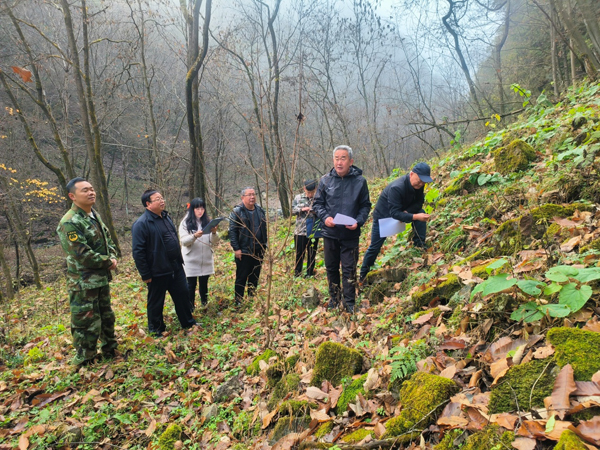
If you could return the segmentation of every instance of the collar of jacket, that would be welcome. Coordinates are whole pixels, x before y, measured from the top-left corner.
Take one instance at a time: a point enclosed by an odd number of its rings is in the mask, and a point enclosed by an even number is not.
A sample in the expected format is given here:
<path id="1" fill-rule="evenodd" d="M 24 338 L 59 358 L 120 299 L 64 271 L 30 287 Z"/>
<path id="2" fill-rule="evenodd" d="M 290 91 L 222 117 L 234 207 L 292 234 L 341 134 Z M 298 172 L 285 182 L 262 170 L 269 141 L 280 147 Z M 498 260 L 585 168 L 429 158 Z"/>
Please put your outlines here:
<path id="1" fill-rule="evenodd" d="M 342 178 L 346 178 L 352 176 L 358 176 L 363 174 L 362 169 L 359 168 L 353 165 L 352 165 L 348 173 L 345 177 L 341 177 L 336 171 L 334 166 L 329 173 L 331 177 L 332 176 L 342 179 Z"/>
<path id="2" fill-rule="evenodd" d="M 148 214 L 150 219 L 160 218 L 163 219 L 169 218 L 169 214 L 168 211 L 164 210 L 163 211 L 160 216 L 156 214 L 148 209 L 146 209 L 146 211 Z"/>
<path id="3" fill-rule="evenodd" d="M 237 205 L 236 206 L 234 209 L 237 208 L 239 208 L 248 212 L 254 211 L 256 210 L 260 210 L 262 209 L 259 205 L 255 204 L 255 208 L 252 210 L 249 209 L 245 207 L 246 206 L 242 203 L 241 203 Z"/>
<path id="4" fill-rule="evenodd" d="M 82 216 L 89 217 L 89 214 L 84 210 L 80 207 L 73 203 L 71 207 L 71 211 L 72 210 L 76 213 Z M 92 211 L 97 218 L 97 213 L 92 207 Z"/>

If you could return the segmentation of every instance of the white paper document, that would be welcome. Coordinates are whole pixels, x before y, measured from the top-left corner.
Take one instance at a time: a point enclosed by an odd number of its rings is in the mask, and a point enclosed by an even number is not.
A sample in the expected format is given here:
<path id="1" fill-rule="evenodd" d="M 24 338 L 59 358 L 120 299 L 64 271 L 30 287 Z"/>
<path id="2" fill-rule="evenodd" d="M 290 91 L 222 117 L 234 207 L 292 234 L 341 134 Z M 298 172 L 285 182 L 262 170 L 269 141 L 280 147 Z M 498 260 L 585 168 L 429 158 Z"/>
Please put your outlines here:
<path id="1" fill-rule="evenodd" d="M 357 223 L 357 221 L 353 218 L 349 216 L 337 213 L 333 220 L 336 226 L 337 225 L 342 225 L 351 226 Z"/>
<path id="2" fill-rule="evenodd" d="M 387 237 L 395 235 L 405 230 L 405 223 L 404 223 L 392 218 L 384 218 L 379 220 L 379 231 L 380 237 Z"/>

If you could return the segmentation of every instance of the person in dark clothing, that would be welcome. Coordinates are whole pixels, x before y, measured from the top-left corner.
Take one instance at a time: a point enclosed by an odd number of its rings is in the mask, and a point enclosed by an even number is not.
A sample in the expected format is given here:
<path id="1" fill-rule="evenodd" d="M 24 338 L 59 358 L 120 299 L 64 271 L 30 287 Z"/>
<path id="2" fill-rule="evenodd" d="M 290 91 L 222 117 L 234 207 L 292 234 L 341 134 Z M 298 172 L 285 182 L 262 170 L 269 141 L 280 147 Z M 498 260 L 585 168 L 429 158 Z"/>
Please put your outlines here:
<path id="1" fill-rule="evenodd" d="M 333 160 L 334 166 L 329 173 L 321 178 L 315 197 L 313 208 L 317 216 L 325 225 L 322 230 L 324 245 L 324 253 L 330 297 L 329 308 L 337 308 L 343 296 L 343 304 L 347 312 L 353 313 L 356 294 L 356 272 L 358 260 L 360 231 L 367 219 L 371 206 L 368 187 L 366 180 L 362 175 L 362 170 L 353 165 L 353 150 L 348 146 L 343 145 L 335 148 L 333 152 Z M 348 216 L 357 221 L 351 225 L 336 225 L 334 219 L 337 214 Z M 340 263 L 342 270 L 342 283 L 340 283 Z"/>
<path id="2" fill-rule="evenodd" d="M 319 242 L 318 237 L 308 235 L 308 223 L 310 220 L 314 226 L 316 216 L 312 207 L 317 186 L 317 180 L 304 180 L 304 192 L 295 196 L 292 205 L 292 214 L 297 216 L 295 226 L 294 235 L 296 254 L 296 259 L 294 273 L 295 278 L 302 276 L 302 270 L 305 254 L 307 258 L 307 264 L 306 277 L 310 277 L 314 276 L 316 254 Z"/>
<path id="3" fill-rule="evenodd" d="M 164 302 L 167 290 L 172 297 L 177 315 L 182 328 L 186 329 L 197 325 L 192 315 L 191 305 L 189 301 L 187 281 L 183 266 L 183 261 L 176 227 L 165 209 L 165 202 L 161 194 L 155 190 L 146 190 L 142 196 L 142 203 L 146 209 L 143 215 L 137 219 L 132 228 L 132 253 L 138 271 L 142 279 L 148 286 L 147 308 L 148 326 L 150 333 L 160 337 L 166 328 L 163 318 Z"/>
<path id="4" fill-rule="evenodd" d="M 248 297 L 252 297 L 257 287 L 265 251 L 267 247 L 267 227 L 265 211 L 256 203 L 256 196 L 254 188 L 248 187 L 241 190 L 241 203 L 234 208 L 229 218 L 229 239 L 235 255 L 236 270 L 235 291 L 235 303 L 238 307 L 243 299 L 246 286 L 248 286 Z"/>
<path id="5" fill-rule="evenodd" d="M 424 201 L 424 187 L 426 183 L 433 181 L 430 175 L 430 167 L 425 163 L 418 163 L 413 168 L 411 172 L 397 179 L 384 188 L 378 200 L 373 213 L 373 222 L 371 234 L 371 243 L 364 256 L 360 273 L 359 282 L 363 282 L 374 263 L 386 238 L 379 235 L 379 219 L 392 218 L 405 223 L 411 223 L 414 231 L 413 242 L 416 247 L 425 248 L 427 222 L 431 216 L 422 209 Z"/>

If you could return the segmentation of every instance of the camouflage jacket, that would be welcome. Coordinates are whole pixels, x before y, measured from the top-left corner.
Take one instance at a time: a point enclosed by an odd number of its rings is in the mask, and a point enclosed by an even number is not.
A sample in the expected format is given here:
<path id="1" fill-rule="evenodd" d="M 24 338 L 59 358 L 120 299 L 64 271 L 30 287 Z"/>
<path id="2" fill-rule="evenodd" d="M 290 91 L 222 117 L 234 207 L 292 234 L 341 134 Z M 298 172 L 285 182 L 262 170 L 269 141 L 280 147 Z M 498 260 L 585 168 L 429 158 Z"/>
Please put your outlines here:
<path id="1" fill-rule="evenodd" d="M 74 204 L 71 209 L 65 214 L 58 225 L 57 232 L 60 238 L 62 247 L 67 255 L 67 267 L 68 289 L 75 291 L 98 288 L 107 285 L 111 279 L 111 274 L 109 268 L 112 264 L 111 259 L 116 259 L 116 250 L 107 227 L 102 221 L 98 213 L 94 211 L 95 219 L 91 218 L 85 211 Z"/>

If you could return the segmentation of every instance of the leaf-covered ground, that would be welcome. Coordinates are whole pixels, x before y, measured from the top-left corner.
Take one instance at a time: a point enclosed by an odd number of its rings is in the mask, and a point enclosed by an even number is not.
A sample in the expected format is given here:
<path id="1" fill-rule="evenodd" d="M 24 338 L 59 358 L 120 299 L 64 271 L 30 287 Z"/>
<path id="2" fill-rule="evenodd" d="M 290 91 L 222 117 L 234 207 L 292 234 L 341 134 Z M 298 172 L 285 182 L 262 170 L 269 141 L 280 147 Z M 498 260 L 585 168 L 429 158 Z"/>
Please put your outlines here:
<path id="1" fill-rule="evenodd" d="M 292 279 L 293 252 L 288 222 L 271 224 L 273 264 L 264 268 L 258 297 L 236 312 L 229 308 L 233 294 L 233 257 L 226 240 L 216 248 L 217 274 L 210 281 L 211 300 L 207 308 L 195 312 L 203 327 L 189 333 L 180 329 L 168 300 L 166 312 L 169 334 L 160 340 L 146 336 L 145 289 L 129 257 L 125 257 L 112 287 L 120 354 L 117 359 L 77 370 L 70 363 L 72 354 L 67 297 L 64 279 L 39 290 L 24 289 L 17 299 L 3 305 L 0 326 L 0 449 L 61 448 L 353 448 L 420 447 L 486 449 L 515 448 L 594 448 L 600 444 L 600 324 L 598 319 L 600 240 L 600 178 L 600 85 L 578 87 L 555 106 L 543 97 L 532 103 L 518 121 L 502 130 L 499 123 L 484 140 L 465 148 L 456 148 L 439 161 L 432 161 L 436 182 L 429 187 L 428 206 L 433 216 L 428 235 L 431 246 L 425 253 L 410 247 L 409 231 L 387 241 L 377 262 L 383 267 L 370 276 L 359 298 L 360 308 L 355 317 L 325 309 L 326 283 L 321 253 L 316 279 Z M 304 308 L 302 294 L 320 294 L 320 307 Z M 391 180 L 370 180 L 372 199 Z M 330 344 L 336 343 L 359 352 L 359 364 L 349 368 L 347 361 L 358 355 Z M 361 242 L 361 255 L 367 247 L 370 227 L 366 227 Z"/>

